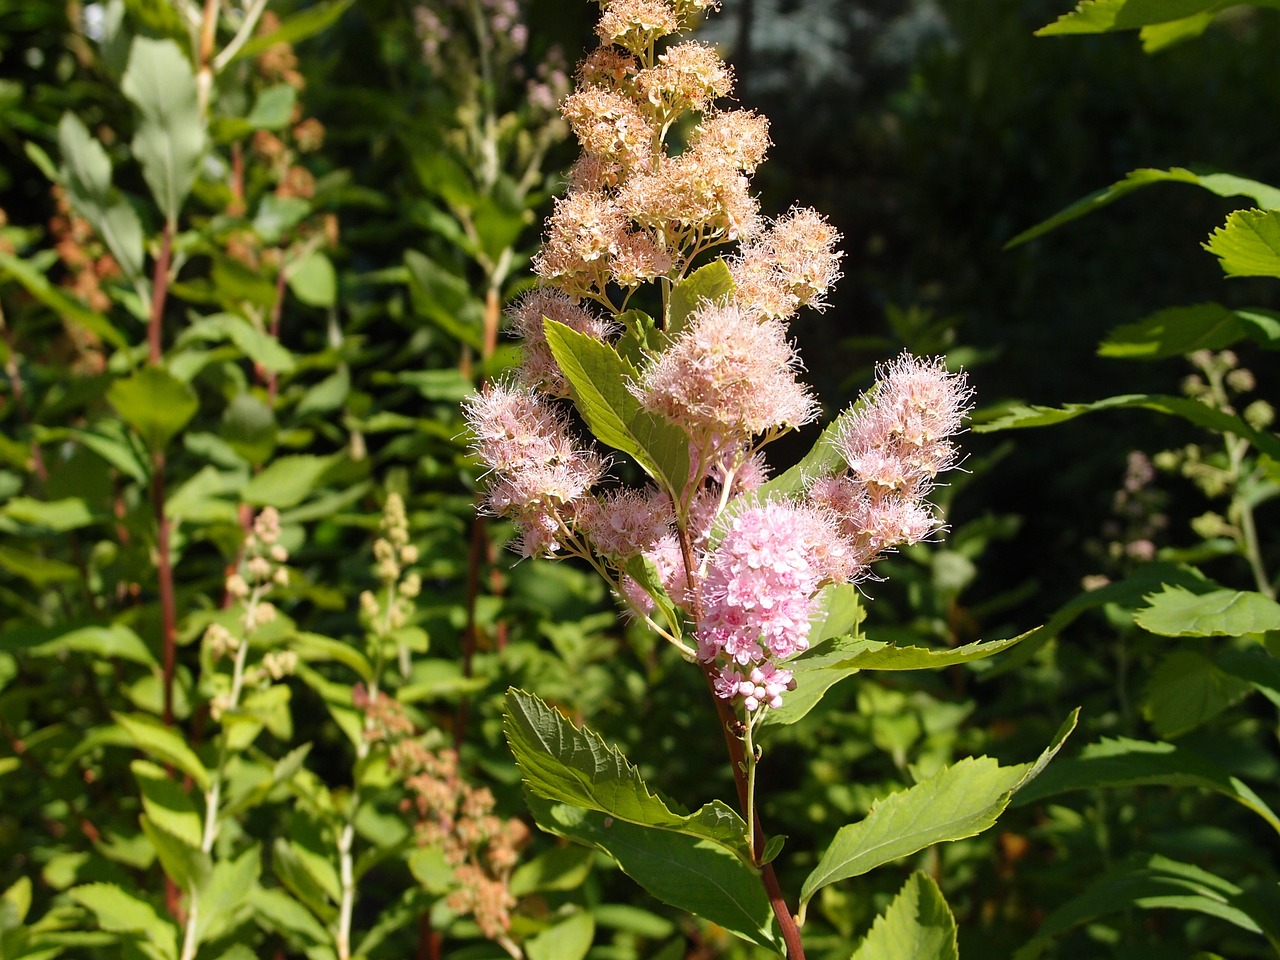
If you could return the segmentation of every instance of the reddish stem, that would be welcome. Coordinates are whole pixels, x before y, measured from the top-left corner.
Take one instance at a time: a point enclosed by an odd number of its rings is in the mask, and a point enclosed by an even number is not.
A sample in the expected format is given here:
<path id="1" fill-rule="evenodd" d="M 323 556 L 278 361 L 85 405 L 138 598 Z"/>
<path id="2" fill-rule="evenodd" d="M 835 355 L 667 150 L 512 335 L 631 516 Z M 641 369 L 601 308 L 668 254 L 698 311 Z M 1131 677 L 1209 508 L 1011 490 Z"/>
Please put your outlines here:
<path id="1" fill-rule="evenodd" d="M 163 354 L 162 334 L 163 330 L 163 316 L 167 294 L 168 280 L 172 243 L 172 227 L 166 223 L 161 236 L 161 249 L 156 261 L 153 277 L 152 299 L 149 323 L 149 362 L 153 365 L 160 364 Z"/>

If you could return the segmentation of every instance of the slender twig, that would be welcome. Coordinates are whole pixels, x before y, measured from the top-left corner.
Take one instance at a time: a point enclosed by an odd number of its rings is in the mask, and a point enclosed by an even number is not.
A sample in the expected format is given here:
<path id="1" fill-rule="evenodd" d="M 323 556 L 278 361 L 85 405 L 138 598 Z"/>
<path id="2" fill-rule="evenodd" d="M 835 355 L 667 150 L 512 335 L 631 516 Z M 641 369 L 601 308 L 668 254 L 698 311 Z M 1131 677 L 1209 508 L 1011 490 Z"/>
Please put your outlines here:
<path id="1" fill-rule="evenodd" d="M 234 58 L 249 39 L 267 5 L 268 0 L 254 0 L 253 4 L 246 12 L 240 27 L 230 42 L 213 60 L 214 73 L 221 73 Z"/>

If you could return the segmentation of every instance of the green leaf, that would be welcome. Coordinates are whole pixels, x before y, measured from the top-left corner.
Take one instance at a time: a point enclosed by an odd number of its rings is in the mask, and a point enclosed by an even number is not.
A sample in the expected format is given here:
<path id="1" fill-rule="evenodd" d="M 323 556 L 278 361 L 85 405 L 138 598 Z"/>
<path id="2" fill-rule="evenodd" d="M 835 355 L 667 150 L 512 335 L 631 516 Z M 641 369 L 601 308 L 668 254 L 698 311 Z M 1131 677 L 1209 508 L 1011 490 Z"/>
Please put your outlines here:
<path id="1" fill-rule="evenodd" d="M 1143 909 L 1174 909 L 1204 914 L 1223 920 L 1251 933 L 1268 935 L 1273 941 L 1280 940 L 1280 924 L 1237 886 L 1200 868 L 1156 855 L 1142 863 L 1120 867 L 1106 874 L 1086 890 L 1057 909 L 1042 922 L 1036 936 L 1014 954 L 1014 960 L 1035 960 L 1049 947 L 1055 937 L 1079 925 L 1136 907 Z"/>
<path id="2" fill-rule="evenodd" d="M 65 626 L 51 628 L 13 627 L 0 632 L 0 650 L 39 657 L 62 656 L 67 652 L 76 652 L 103 659 L 120 659 L 150 667 L 158 665 L 156 659 L 145 643 L 133 629 L 121 624 L 89 625 L 69 629 Z"/>
<path id="3" fill-rule="evenodd" d="M 295 506 L 303 501 L 315 490 L 324 474 L 335 462 L 335 458 L 310 455 L 297 455 L 279 458 L 271 463 L 247 483 L 242 493 L 242 499 L 246 503 L 258 506 L 271 506 L 281 509 Z"/>
<path id="4" fill-rule="evenodd" d="M 862 821 L 841 828 L 802 887 L 800 898 L 802 912 L 815 893 L 828 884 L 866 873 L 873 868 L 911 854 L 936 843 L 974 836 L 992 826 L 1015 792 L 1035 778 L 1052 759 L 1076 724 L 1078 709 L 1063 724 L 1054 739 L 1035 763 L 1002 767 L 990 757 L 966 758 L 907 789 L 877 801 Z"/>
<path id="5" fill-rule="evenodd" d="M 1222 197 L 1242 196 L 1251 199 L 1260 207 L 1268 209 L 1280 208 L 1280 189 L 1260 182 L 1221 172 L 1197 173 L 1185 168 L 1156 169 L 1142 168 L 1131 171 L 1122 180 L 1082 198 L 1048 219 L 1022 232 L 1006 243 L 1005 249 L 1011 249 L 1038 237 L 1058 227 L 1103 207 L 1141 188 L 1157 183 L 1172 182 L 1196 185 Z M 1162 4 L 1166 0 L 1153 0 Z"/>
<path id="6" fill-rule="evenodd" d="M 626 874 L 659 900 L 712 922 L 753 943 L 778 949 L 772 910 L 758 874 L 721 845 L 685 834 L 640 826 L 576 806 L 554 804 L 530 796 L 530 807 L 540 828 L 594 847 L 608 854 Z"/>
<path id="7" fill-rule="evenodd" d="M 159 826 L 144 814 L 139 819 L 143 832 L 153 847 L 166 874 L 181 891 L 190 894 L 198 894 L 208 881 L 212 868 L 211 857 L 198 846 L 192 845 Z"/>
<path id="8" fill-rule="evenodd" d="M 312 413 L 326 413 L 340 408 L 350 392 L 350 376 L 346 366 L 342 366 L 332 374 L 309 389 L 299 402 L 295 412 L 299 417 Z"/>
<path id="9" fill-rule="evenodd" d="M 152 450 L 162 450 L 173 437 L 186 426 L 198 411 L 199 403 L 194 389 L 162 368 L 155 366 L 145 366 L 129 377 L 114 381 L 107 392 L 107 398 L 124 421 L 132 427 Z"/>
<path id="10" fill-rule="evenodd" d="M 253 228 L 265 244 L 279 244 L 285 239 L 285 235 L 310 214 L 312 205 L 306 200 L 295 196 L 280 197 L 272 193 L 263 197 L 253 220 Z M 254 278 L 258 280 L 257 289 L 253 289 L 251 299 L 258 303 L 270 305 L 276 300 L 275 285 L 254 274 Z M 216 265 L 222 271 L 215 271 L 214 282 L 220 287 L 225 285 L 222 274 L 248 269 L 235 262 L 220 259 Z"/>
<path id="11" fill-rule="evenodd" d="M 1047 643 L 1054 639 L 1067 627 L 1086 612 L 1111 605 L 1134 611 L 1145 604 L 1144 596 L 1166 584 L 1177 584 L 1197 592 L 1205 592 L 1215 587 L 1195 568 L 1164 562 L 1154 562 L 1141 565 L 1128 577 L 1097 589 L 1081 593 L 1057 610 L 1044 625 L 1030 632 L 1016 650 L 992 667 L 986 676 L 991 677 L 1013 670 L 1026 663 Z"/>
<path id="12" fill-rule="evenodd" d="M 291 647 L 303 662 L 332 661 L 342 663 L 352 669 L 364 682 L 369 683 L 373 678 L 373 668 L 363 653 L 349 643 L 336 640 L 320 634 L 301 632 L 296 634 L 291 641 Z"/>
<path id="13" fill-rule="evenodd" d="M 992 641 L 977 641 L 957 647 L 936 649 L 914 646 L 899 646 L 889 643 L 864 639 L 853 641 L 843 647 L 841 659 L 829 665 L 828 669 L 846 670 L 850 669 L 898 671 L 909 670 L 937 669 L 984 659 L 1016 645 L 1035 631 L 1029 631 L 1016 637 Z"/>
<path id="14" fill-rule="evenodd" d="M 254 57 L 278 43 L 295 44 L 325 30 L 334 23 L 356 0 L 330 0 L 312 5 L 291 16 L 284 18 L 276 30 L 256 36 L 248 41 L 236 52 L 235 59 Z"/>
<path id="15" fill-rule="evenodd" d="M 151 822 L 188 846 L 199 849 L 202 842 L 202 816 L 190 794 L 161 767 L 149 761 L 139 759 L 133 761 L 130 767 L 139 785 L 145 814 Z"/>
<path id="16" fill-rule="evenodd" d="M 540 891 L 569 891 L 581 886 L 591 872 L 594 856 L 590 850 L 580 846 L 566 845 L 551 848 L 517 867 L 511 877 L 510 888 L 512 895 L 518 898 Z"/>
<path id="17" fill-rule="evenodd" d="M 340 889 L 333 865 L 296 842 L 278 836 L 273 846 L 272 864 L 277 876 L 288 890 L 311 910 L 313 914 L 326 922 L 337 914 L 334 905 L 340 898 Z"/>
<path id="18" fill-rule="evenodd" d="M 221 436 L 236 453 L 251 465 L 260 466 L 270 459 L 276 448 L 278 428 L 272 408 L 254 394 L 244 393 L 235 396 L 229 404 L 223 414 Z"/>
<path id="19" fill-rule="evenodd" d="M 1223 670 L 1208 658 L 1192 651 L 1179 651 L 1164 658 L 1153 673 L 1148 683 L 1144 703 L 1144 713 L 1158 734 L 1167 738 L 1177 737 L 1203 724 L 1241 700 L 1253 688 L 1250 683 Z"/>
<path id="20" fill-rule="evenodd" d="M 160 956 L 177 957 L 177 930 L 172 921 L 162 915 L 149 903 L 110 883 L 90 883 L 73 888 L 66 893 L 71 899 L 91 912 L 102 929 L 114 932 L 143 934 L 158 948 Z"/>
<path id="21" fill-rule="evenodd" d="M 1230 309 L 1215 303 L 1204 303 L 1161 310 L 1135 323 L 1120 326 L 1112 330 L 1097 350 L 1100 356 L 1140 360 L 1156 360 L 1185 355 L 1200 349 L 1217 351 L 1248 338 L 1270 348 L 1280 345 L 1280 317 L 1266 311 Z"/>
<path id="22" fill-rule="evenodd" d="M 670 493 L 679 494 L 688 482 L 689 466 L 688 437 L 683 430 L 660 417 L 645 411 L 627 386 L 637 379 L 637 371 L 608 344 L 554 321 L 544 319 L 547 341 L 555 359 L 571 386 L 575 404 L 594 435 L 600 441 L 633 457 L 643 469 Z"/>
<path id="23" fill-rule="evenodd" d="M 1214 21 L 1216 15 L 1212 12 L 1204 12 L 1180 19 L 1159 24 L 1151 24 L 1140 28 L 1140 37 L 1144 53 L 1153 54 L 1185 41 L 1196 38 L 1203 34 Z"/>
<path id="24" fill-rule="evenodd" d="M 54 532 L 66 532 L 82 528 L 93 523 L 95 519 L 82 498 L 69 498 L 53 501 L 46 501 L 28 497 L 13 497 L 0 510 L 0 516 L 22 525 L 41 528 Z"/>
<path id="25" fill-rule="evenodd" d="M 1228 590 L 1216 590 L 1205 593 L 1193 593 L 1177 586 L 1165 586 L 1162 591 L 1146 597 L 1148 605 L 1135 613 L 1135 622 L 1144 629 L 1158 635 L 1172 637 L 1242 636 L 1280 629 L 1280 604 L 1259 593 Z"/>
<path id="26" fill-rule="evenodd" d="M 254 889 L 251 901 L 252 907 L 264 927 L 298 939 L 307 944 L 318 945 L 331 941 L 330 936 L 321 922 L 303 904 L 277 886 Z"/>
<path id="27" fill-rule="evenodd" d="M 883 915 L 877 918 L 869 933 L 852 956 L 851 960 L 958 960 L 957 932 L 954 918 L 936 882 L 926 874 L 917 871 L 909 878 Z"/>
<path id="28" fill-rule="evenodd" d="M 59 147 L 62 159 L 62 179 L 73 207 L 87 220 L 102 239 L 128 279 L 136 285 L 142 276 L 144 239 L 141 223 L 133 209 L 111 186 L 111 164 L 103 148 L 74 114 L 69 112 L 63 115 L 58 128 Z"/>
<path id="29" fill-rule="evenodd" d="M 121 81 L 121 90 L 140 112 L 141 119 L 131 145 L 132 152 L 141 165 L 144 177 L 159 208 L 163 211 L 170 226 L 176 225 L 181 208 L 191 188 L 198 165 L 206 149 L 207 137 L 197 99 L 196 83 L 190 63 L 173 41 L 136 37 L 131 47 L 128 66 Z"/>
<path id="30" fill-rule="evenodd" d="M 30 295 L 63 318 L 88 330 L 117 348 L 126 348 L 129 342 L 103 315 L 89 309 L 51 284 L 45 275 L 26 260 L 21 259 L 0 248 L 0 272 L 17 281 Z"/>
<path id="31" fill-rule="evenodd" d="M 258 93 L 252 108 L 246 119 L 251 126 L 257 129 L 280 130 L 288 126 L 291 121 L 297 98 L 295 87 L 285 83 L 280 83 L 267 88 Z"/>
<path id="32" fill-rule="evenodd" d="M 1100 742 L 1086 746 L 1078 758 L 1059 760 L 1016 796 L 1013 806 L 1030 804 L 1060 793 L 1086 789 L 1156 785 L 1205 789 L 1233 799 L 1260 816 L 1280 834 L 1280 820 L 1267 804 L 1242 781 L 1229 774 L 1206 757 L 1185 746 L 1120 738 L 1105 738 Z"/>
<path id="33" fill-rule="evenodd" d="M 326 255 L 318 251 L 312 251 L 303 258 L 289 262 L 285 268 L 286 279 L 290 289 L 298 299 L 308 306 L 327 308 L 335 304 L 337 296 L 337 277 L 332 263 Z"/>
<path id="34" fill-rule="evenodd" d="M 73 581 L 83 578 L 78 567 L 68 563 L 13 549 L 0 544 L 0 568 L 20 577 L 40 589 L 53 583 Z"/>
<path id="35" fill-rule="evenodd" d="M 414 311 L 433 321 L 447 333 L 478 350 L 483 348 L 483 307 L 472 291 L 466 279 L 451 272 L 430 258 L 416 251 L 407 250 L 404 257 L 409 273 L 409 288 Z"/>
<path id="36" fill-rule="evenodd" d="M 734 283 L 728 267 L 723 259 L 716 259 L 706 264 L 687 277 L 672 289 L 668 303 L 667 320 L 665 327 L 666 334 L 671 337 L 678 335 L 692 313 L 706 303 L 725 304 L 734 289 Z"/>
<path id="37" fill-rule="evenodd" d="M 582 960 L 591 946 L 595 932 L 595 924 L 591 914 L 583 909 L 526 941 L 524 947 L 527 960 Z"/>
<path id="38" fill-rule="evenodd" d="M 512 687 L 507 693 L 504 712 L 506 736 L 528 788 L 539 797 L 597 811 L 613 819 L 680 833 L 717 844 L 749 864 L 751 857 L 747 842 L 747 827 L 739 815 L 720 801 L 712 801 L 690 816 L 675 812 L 649 790 L 635 767 L 615 748 L 608 747 L 593 731 L 575 726 L 537 697 Z"/>
<path id="39" fill-rule="evenodd" d="M 1205 12 L 1223 9 L 1237 0 L 1081 0 L 1074 11 L 1059 17 L 1057 21 L 1035 32 L 1037 36 L 1048 36 L 1078 34 L 1093 34 L 1132 29 L 1184 19 Z"/>
<path id="40" fill-rule="evenodd" d="M 995 419 L 973 426 L 974 432 L 979 433 L 1053 425 L 1071 420 L 1088 413 L 1114 409 L 1145 409 L 1180 417 L 1192 423 L 1216 432 L 1233 434 L 1249 441 L 1260 451 L 1275 459 L 1280 459 L 1280 438 L 1254 429 L 1241 419 L 1189 398 L 1147 394 L 1132 394 L 1112 397 L 1090 403 L 1069 403 L 1060 408 L 1018 405 L 1005 410 Z"/>
<path id="41" fill-rule="evenodd" d="M 214 866 L 211 874 L 200 895 L 195 930 L 197 941 L 202 943 L 219 938 L 236 926 L 242 914 L 251 909 L 250 897 L 256 898 L 255 889 L 261 870 L 260 847 L 255 843 L 234 859 L 221 860 Z"/>
<path id="42" fill-rule="evenodd" d="M 190 776 L 202 791 L 209 787 L 209 773 L 193 750 L 188 745 L 183 735 L 173 727 L 163 725 L 159 719 L 145 714 L 128 715 L 116 713 L 112 717 L 138 749 L 162 762 L 171 764 Z"/>
<path id="43" fill-rule="evenodd" d="M 242 317 L 229 313 L 219 313 L 201 319 L 189 325 L 178 338 L 178 346 L 184 345 L 192 340 L 211 342 L 231 341 L 248 359 L 268 372 L 281 373 L 291 373 L 296 367 L 296 362 L 291 352 L 280 344 L 278 340 L 265 331 L 259 329 Z"/>
<path id="44" fill-rule="evenodd" d="M 3 903 L 3 909 L 9 924 L 0 920 L 0 933 L 15 926 L 20 925 L 25 921 L 30 909 L 32 901 L 32 883 L 29 877 L 21 876 L 5 890 L 0 899 Z"/>
<path id="45" fill-rule="evenodd" d="M 1219 258 L 1223 271 L 1230 276 L 1260 276 L 1280 278 L 1280 209 L 1264 210 L 1242 210 L 1230 214 L 1224 226 L 1216 229 L 1204 247 Z"/>

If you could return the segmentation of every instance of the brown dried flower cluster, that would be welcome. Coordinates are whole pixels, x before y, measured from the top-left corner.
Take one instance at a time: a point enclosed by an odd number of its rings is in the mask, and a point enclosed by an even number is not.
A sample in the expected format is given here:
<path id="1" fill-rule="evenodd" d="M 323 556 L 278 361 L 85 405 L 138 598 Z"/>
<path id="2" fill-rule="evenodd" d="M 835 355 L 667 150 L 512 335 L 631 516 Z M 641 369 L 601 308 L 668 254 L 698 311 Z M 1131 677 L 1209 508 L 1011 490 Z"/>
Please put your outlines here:
<path id="1" fill-rule="evenodd" d="M 425 745 L 401 703 L 383 693 L 371 694 L 360 684 L 353 691 L 353 704 L 366 715 L 365 736 L 372 742 L 384 742 L 388 747 L 389 766 L 406 791 L 399 808 L 414 819 L 414 834 L 420 846 L 437 848 L 452 871 L 454 886 L 447 898 L 448 908 L 461 915 L 471 914 L 486 938 L 502 939 L 511 925 L 511 912 L 517 902 L 510 890 L 510 878 L 531 833 L 521 820 L 496 817 L 494 796 L 487 788 L 474 786 L 463 777 L 455 750 L 432 750 Z"/>

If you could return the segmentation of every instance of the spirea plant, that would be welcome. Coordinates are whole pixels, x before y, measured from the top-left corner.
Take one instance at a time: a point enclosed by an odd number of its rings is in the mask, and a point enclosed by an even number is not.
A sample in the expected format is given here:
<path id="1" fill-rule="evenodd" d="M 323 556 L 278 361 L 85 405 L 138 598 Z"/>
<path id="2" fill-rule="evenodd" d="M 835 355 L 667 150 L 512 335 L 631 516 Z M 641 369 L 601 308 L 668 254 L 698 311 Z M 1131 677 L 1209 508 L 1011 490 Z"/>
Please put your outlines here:
<path id="1" fill-rule="evenodd" d="M 537 820 L 548 831 L 597 847 L 655 896 L 795 960 L 804 956 L 801 931 L 808 902 L 822 888 L 943 841 L 974 835 L 992 824 L 1016 790 L 1053 756 L 1061 736 L 1034 765 L 1002 767 L 989 758 L 967 758 L 878 803 L 863 821 L 842 828 L 803 884 L 794 913 L 772 867 L 783 839 L 766 833 L 755 802 L 769 729 L 804 717 L 833 683 L 860 670 L 933 668 L 982 658 L 1017 641 L 979 643 L 948 650 L 892 646 L 859 636 L 861 589 L 884 552 L 939 536 L 945 525 L 928 497 L 941 475 L 961 459 L 956 442 L 972 397 L 965 377 L 938 360 L 903 355 L 881 366 L 873 389 L 827 428 L 802 462 L 772 477 L 765 449 L 782 435 L 813 423 L 820 413 L 787 326 L 804 306 L 821 310 L 840 270 L 839 232 L 815 210 L 796 207 L 774 220 L 763 215 L 749 181 L 769 148 L 768 120 L 752 111 L 722 105 L 733 89 L 732 71 L 710 46 L 683 38 L 715 0 L 606 0 L 596 31 L 602 43 L 577 68 L 577 86 L 561 109 L 583 150 L 546 225 L 544 247 L 533 263 L 541 282 L 509 311 L 525 350 L 515 374 L 490 382 L 464 405 L 478 455 L 486 467 L 484 509 L 514 522 L 523 555 L 580 558 L 601 574 L 627 608 L 704 674 L 708 691 L 707 736 L 723 736 L 737 791 L 738 811 L 717 800 L 688 815 L 655 795 L 624 756 L 528 692 L 509 691 L 506 728 Z M 917 872 L 868 936 L 857 957 L 954 957 L 955 927 L 934 880 Z"/>

